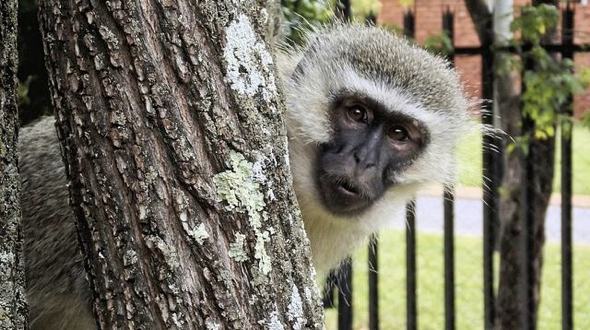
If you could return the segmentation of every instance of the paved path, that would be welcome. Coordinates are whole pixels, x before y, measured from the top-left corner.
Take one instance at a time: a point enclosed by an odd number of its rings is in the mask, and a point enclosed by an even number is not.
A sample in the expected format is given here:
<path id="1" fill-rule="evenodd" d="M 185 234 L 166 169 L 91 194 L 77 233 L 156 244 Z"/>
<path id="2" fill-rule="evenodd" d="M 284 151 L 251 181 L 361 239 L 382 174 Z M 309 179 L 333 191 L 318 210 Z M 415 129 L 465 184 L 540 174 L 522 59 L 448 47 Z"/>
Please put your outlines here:
<path id="1" fill-rule="evenodd" d="M 458 235 L 464 235 L 481 236 L 482 232 L 483 214 L 482 203 L 480 199 L 457 197 L 455 205 L 455 233 Z M 443 226 L 443 202 L 441 197 L 435 196 L 419 196 L 417 200 L 417 212 L 416 223 L 419 231 L 437 233 L 441 233 Z M 573 214 L 573 240 L 574 244 L 590 244 L 590 208 L 582 207 L 574 207 Z M 560 242 L 560 209 L 559 205 L 551 204 L 547 213 L 546 230 L 546 237 L 549 242 Z M 405 223 L 402 221 L 395 221 L 394 227 L 400 229 L 404 228 Z"/>

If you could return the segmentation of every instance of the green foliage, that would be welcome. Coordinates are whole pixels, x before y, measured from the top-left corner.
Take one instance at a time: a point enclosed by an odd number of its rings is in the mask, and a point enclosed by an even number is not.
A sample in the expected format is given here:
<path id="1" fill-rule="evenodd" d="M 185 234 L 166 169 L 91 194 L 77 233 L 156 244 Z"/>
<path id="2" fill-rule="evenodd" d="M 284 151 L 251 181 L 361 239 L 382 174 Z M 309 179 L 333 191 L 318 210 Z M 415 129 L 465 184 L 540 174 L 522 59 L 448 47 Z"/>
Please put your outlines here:
<path id="1" fill-rule="evenodd" d="M 582 118 L 582 125 L 590 129 L 590 112 L 586 113 L 585 113 Z"/>
<path id="2" fill-rule="evenodd" d="M 402 36 L 404 33 L 404 28 L 397 25 L 385 22 L 386 23 L 380 24 L 380 26 L 381 28 L 392 33 L 396 35 Z"/>
<path id="3" fill-rule="evenodd" d="M 587 88 L 590 86 L 590 68 L 584 68 L 577 74 L 579 79 L 584 87 Z M 590 111 L 587 111 L 582 117 L 581 119 L 582 125 L 590 129 Z"/>
<path id="4" fill-rule="evenodd" d="M 399 0 L 400 4 L 404 9 L 408 9 L 410 7 L 414 5 L 415 1 L 413 0 Z"/>
<path id="5" fill-rule="evenodd" d="M 30 85 L 32 81 L 33 81 L 35 77 L 33 76 L 28 76 L 26 80 L 24 82 L 20 81 L 20 78 L 17 82 L 17 103 L 19 108 L 30 104 L 31 100 L 29 96 Z"/>
<path id="6" fill-rule="evenodd" d="M 452 53 L 454 48 L 451 40 L 449 36 L 445 33 L 439 33 L 441 34 L 432 35 L 427 37 L 424 42 L 424 48 L 436 54 L 446 55 Z"/>
<path id="7" fill-rule="evenodd" d="M 573 62 L 569 59 L 560 60 L 543 48 L 542 43 L 548 34 L 555 30 L 559 21 L 559 12 L 556 7 L 548 5 L 541 5 L 537 6 L 525 6 L 521 8 L 521 15 L 514 19 L 510 29 L 520 37 L 512 42 L 519 49 L 522 60 L 526 65 L 523 74 L 523 80 L 525 87 L 522 95 L 523 107 L 523 113 L 529 115 L 535 122 L 536 126 L 535 135 L 536 139 L 546 139 L 555 135 L 555 124 L 561 115 L 560 111 L 571 95 L 582 92 L 590 82 L 590 74 L 585 73 L 577 75 L 573 73 Z M 515 61 L 512 57 L 506 55 L 504 63 L 499 65 L 499 74 L 505 73 L 516 69 L 520 70 L 523 66 L 522 62 Z"/>
<path id="8" fill-rule="evenodd" d="M 521 14 L 519 17 L 515 18 L 511 25 L 511 30 L 514 32 L 518 31 L 520 33 L 522 41 L 530 43 L 534 45 L 540 43 L 542 38 L 549 32 L 553 31 L 559 21 L 559 14 L 558 9 L 554 6 L 543 4 L 536 6 L 529 5 L 521 7 Z"/>
<path id="9" fill-rule="evenodd" d="M 322 23 L 326 23 L 332 19 L 333 15 L 333 4 L 328 0 L 321 1 L 303 0 L 281 0 L 282 11 L 285 21 L 285 32 L 288 40 L 293 43 L 300 43 L 307 30 Z"/>
<path id="10" fill-rule="evenodd" d="M 337 5 L 335 0 L 281 0 L 282 11 L 285 21 L 285 33 L 289 41 L 296 44 L 302 42 L 302 38 L 309 29 L 322 24 L 330 22 L 334 17 L 334 9 Z M 377 15 L 381 8 L 381 2 L 378 0 L 351 0 L 352 21 L 364 22 L 368 17 Z"/>
<path id="11" fill-rule="evenodd" d="M 355 20 L 364 21 L 368 17 L 372 15 L 376 15 L 380 12 L 381 6 L 381 2 L 377 0 L 351 0 L 351 4 L 353 15 Z"/>

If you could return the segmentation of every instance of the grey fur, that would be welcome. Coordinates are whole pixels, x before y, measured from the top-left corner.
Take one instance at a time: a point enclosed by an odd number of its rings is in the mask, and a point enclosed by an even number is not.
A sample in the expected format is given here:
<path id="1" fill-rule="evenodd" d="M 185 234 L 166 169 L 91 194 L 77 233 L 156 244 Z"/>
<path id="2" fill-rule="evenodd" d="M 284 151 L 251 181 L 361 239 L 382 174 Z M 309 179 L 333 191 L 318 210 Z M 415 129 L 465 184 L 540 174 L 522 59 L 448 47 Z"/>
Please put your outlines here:
<path id="1" fill-rule="evenodd" d="M 452 182 L 454 175 L 453 154 L 457 138 L 469 127 L 466 110 L 468 104 L 456 75 L 446 62 L 378 28 L 339 25 L 316 31 L 310 35 L 307 43 L 301 47 L 289 49 L 278 55 L 279 68 L 282 73 L 286 93 L 290 159 L 296 193 L 303 214 L 306 230 L 311 241 L 314 263 L 321 277 L 372 232 L 384 226 L 396 212 L 403 212 L 406 200 L 412 197 L 420 186 L 428 182 Z M 90 309 L 90 291 L 85 279 L 82 256 L 79 251 L 74 216 L 68 204 L 67 182 L 52 117 L 45 117 L 34 125 L 22 129 L 20 144 L 20 167 L 23 184 L 22 206 L 25 226 L 27 286 L 27 293 L 31 308 L 31 325 L 33 329 L 92 329 L 94 324 Z M 393 188 L 366 213 L 353 219 L 336 217 L 325 210 L 320 203 L 312 178 L 313 172 L 312 164 L 319 144 L 330 139 L 329 105 L 331 96 L 340 89 L 352 89 L 380 99 L 393 111 L 404 112 L 426 122 L 431 134 L 431 145 L 421 158 L 399 176 L 400 184 Z"/>
<path id="2" fill-rule="evenodd" d="M 67 181 L 57 138 L 53 117 L 45 117 L 32 125 L 21 129 L 19 144 L 19 166 L 22 184 L 22 196 L 21 201 L 24 223 L 27 296 L 30 307 L 30 325 L 32 329 L 80 329 L 92 327 L 93 317 L 89 311 L 90 293 L 84 270 L 83 259 L 78 246 L 74 214 L 70 208 Z"/>

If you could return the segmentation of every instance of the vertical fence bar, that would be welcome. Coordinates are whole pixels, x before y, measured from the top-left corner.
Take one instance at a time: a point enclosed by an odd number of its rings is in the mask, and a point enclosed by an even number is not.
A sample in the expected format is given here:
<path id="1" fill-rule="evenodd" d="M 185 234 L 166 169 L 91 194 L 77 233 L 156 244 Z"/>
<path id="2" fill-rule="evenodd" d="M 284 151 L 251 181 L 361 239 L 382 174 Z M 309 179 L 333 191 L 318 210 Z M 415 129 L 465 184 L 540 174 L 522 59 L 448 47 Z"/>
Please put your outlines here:
<path id="1" fill-rule="evenodd" d="M 417 316 L 416 275 L 416 237 L 415 214 L 416 201 L 412 201 L 407 205 L 406 220 L 407 223 L 406 228 L 406 328 L 409 330 L 413 330 L 417 329 Z M 404 28 L 404 34 L 406 37 L 413 38 L 415 34 L 415 17 L 413 11 L 406 11 L 403 18 Z"/>
<path id="2" fill-rule="evenodd" d="M 352 259 L 348 257 L 341 267 L 338 276 L 338 330 L 352 330 L 353 313 L 352 306 L 353 305 L 352 298 L 353 289 L 352 284 Z"/>
<path id="3" fill-rule="evenodd" d="M 417 330 L 417 298 L 416 291 L 417 287 L 416 252 L 416 237 L 415 214 L 415 201 L 411 201 L 407 206 L 407 210 L 406 219 L 407 223 L 406 230 L 406 322 L 408 330 Z"/>
<path id="4" fill-rule="evenodd" d="M 414 38 L 415 30 L 415 20 L 414 13 L 411 11 L 407 11 L 404 13 L 403 22 L 403 31 L 405 36 L 409 38 Z"/>
<path id="5" fill-rule="evenodd" d="M 443 195 L 444 211 L 444 287 L 445 315 L 445 330 L 455 330 L 455 299 L 454 256 L 454 191 L 453 187 L 445 186 Z M 452 46 L 454 44 L 454 16 L 448 7 L 443 14 L 443 31 L 449 38 Z M 448 56 L 449 61 L 454 64 L 454 56 L 451 52 Z"/>
<path id="6" fill-rule="evenodd" d="M 335 10 L 335 14 L 338 19 L 348 22 L 351 18 L 351 4 L 350 0 L 337 0 Z"/>
<path id="7" fill-rule="evenodd" d="M 521 201 L 521 218 L 523 222 L 522 257 L 522 276 L 520 280 L 521 294 L 523 306 L 521 318 L 522 318 L 523 329 L 535 329 L 535 313 L 534 290 L 533 276 L 534 270 L 533 259 L 534 237 L 534 218 L 533 199 L 534 193 L 533 184 L 533 165 L 531 160 L 533 159 L 533 149 L 529 147 L 527 152 L 523 155 L 524 166 L 521 181 L 522 188 Z M 532 118 L 525 114 L 522 125 L 524 136 L 531 138 L 534 134 L 535 124 Z"/>
<path id="8" fill-rule="evenodd" d="M 368 256 L 369 272 L 368 276 L 369 280 L 369 330 L 379 330 L 378 295 L 378 238 L 376 234 L 371 236 L 368 252 Z"/>
<path id="9" fill-rule="evenodd" d="M 573 329 L 573 323 L 572 304 L 573 300 L 572 277 L 572 165 L 572 124 L 570 118 L 573 114 L 572 103 L 571 95 L 562 110 L 564 117 L 561 121 L 561 232 L 561 254 L 562 260 L 561 279 L 562 301 L 562 330 L 568 330 Z M 562 59 L 573 59 L 574 10 L 568 1 L 562 15 L 562 44 L 563 48 L 562 55 Z"/>
<path id="10" fill-rule="evenodd" d="M 349 257 L 342 265 L 339 270 L 337 275 L 338 281 L 338 330 L 348 330 L 352 329 L 353 316 L 352 305 L 353 294 L 352 285 L 352 262 Z M 348 22 L 351 18 L 351 4 L 350 0 L 337 0 L 336 5 L 336 17 L 342 21 Z"/>
<path id="11" fill-rule="evenodd" d="M 368 276 L 369 298 L 369 330 L 379 330 L 379 306 L 378 283 L 378 238 L 377 234 L 373 234 L 370 239 L 368 250 L 368 267 L 369 271 Z M 366 17 L 365 23 L 370 26 L 376 26 L 376 16 L 372 13 Z"/>
<path id="12" fill-rule="evenodd" d="M 494 229 L 497 217 L 497 190 L 498 182 L 495 149 L 496 141 L 494 137 L 488 134 L 484 134 L 482 151 L 484 184 L 483 191 L 483 254 L 484 318 L 484 329 L 493 329 L 495 314 L 495 298 L 493 285 L 494 281 L 493 258 L 495 236 Z M 494 80 L 493 53 L 492 48 L 493 40 L 490 38 L 482 38 L 482 98 L 486 101 L 482 108 L 482 124 L 490 126 L 494 126 L 494 113 L 492 100 L 494 95 Z M 486 21 L 486 29 L 493 32 L 493 20 Z"/>
<path id="13" fill-rule="evenodd" d="M 455 289 L 454 266 L 454 193 L 451 187 L 445 187 L 444 192 L 444 276 L 445 282 L 444 286 L 445 294 L 444 298 L 445 302 L 445 329 L 450 330 L 455 329 Z"/>

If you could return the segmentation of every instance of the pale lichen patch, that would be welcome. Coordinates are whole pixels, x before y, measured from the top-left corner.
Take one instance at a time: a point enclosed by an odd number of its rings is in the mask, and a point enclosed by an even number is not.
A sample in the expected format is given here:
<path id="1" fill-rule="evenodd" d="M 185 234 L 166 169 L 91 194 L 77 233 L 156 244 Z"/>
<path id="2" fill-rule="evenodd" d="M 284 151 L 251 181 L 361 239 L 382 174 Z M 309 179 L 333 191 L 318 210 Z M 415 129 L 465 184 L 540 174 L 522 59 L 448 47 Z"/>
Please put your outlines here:
<path id="1" fill-rule="evenodd" d="M 123 262 L 124 266 L 129 266 L 133 265 L 137 263 L 138 259 L 137 253 L 133 250 L 127 250 L 124 255 Z"/>
<path id="2" fill-rule="evenodd" d="M 250 217 L 254 227 L 260 228 L 262 212 L 265 206 L 264 197 L 260 191 L 261 189 L 259 182 L 254 178 L 253 171 L 254 165 L 250 162 L 246 160 L 242 154 L 235 152 L 230 152 L 230 163 L 232 170 L 223 172 L 216 175 L 213 179 L 218 196 L 227 203 L 230 210 L 246 211 Z"/>
<path id="3" fill-rule="evenodd" d="M 207 319 L 205 323 L 206 327 L 207 330 L 217 330 L 221 329 L 221 325 L 218 323 L 210 319 Z"/>
<path id="4" fill-rule="evenodd" d="M 271 271 L 272 267 L 271 263 L 270 258 L 267 253 L 265 247 L 265 242 L 270 241 L 269 232 L 267 231 L 260 232 L 256 232 L 255 256 L 255 258 L 259 260 L 259 269 L 262 273 L 266 275 Z"/>
<path id="5" fill-rule="evenodd" d="M 14 263 L 15 259 L 15 255 L 13 252 L 9 251 L 0 251 L 0 264 L 5 265 L 9 265 Z"/>
<path id="6" fill-rule="evenodd" d="M 187 231 L 188 235 L 193 239 L 199 244 L 203 244 L 206 239 L 210 237 L 210 236 L 206 229 L 205 225 L 202 223 L 192 229 Z"/>
<path id="7" fill-rule="evenodd" d="M 263 275 L 267 275 L 271 269 L 271 263 L 270 258 L 265 249 L 265 243 L 270 239 L 268 230 L 262 230 L 262 223 L 268 216 L 264 209 L 266 205 L 259 180 L 264 176 L 261 169 L 255 170 L 256 165 L 246 160 L 242 154 L 232 152 L 230 155 L 230 162 L 232 170 L 227 171 L 217 174 L 213 179 L 218 196 L 223 200 L 227 202 L 229 209 L 244 212 L 248 214 L 250 224 L 256 235 L 255 253 L 254 257 L 259 261 L 259 269 Z M 261 159 L 259 162 L 264 163 Z"/>
<path id="8" fill-rule="evenodd" d="M 231 258 L 238 262 L 241 262 L 249 260 L 245 251 L 244 246 L 245 238 L 246 236 L 240 233 L 236 233 L 234 242 L 230 243 L 228 254 Z"/>
<path id="9" fill-rule="evenodd" d="M 179 269 L 181 265 L 178 257 L 178 253 L 174 245 L 166 243 L 164 240 L 156 236 L 150 236 L 145 239 L 147 246 L 151 249 L 155 248 L 159 250 L 165 258 L 166 262 L 171 268 L 175 269 Z"/>
<path id="10" fill-rule="evenodd" d="M 293 283 L 291 296 L 287 314 L 288 319 L 292 322 L 292 328 L 296 330 L 301 329 L 304 324 L 306 320 L 304 316 L 303 303 L 297 287 L 294 283 Z"/>
<path id="11" fill-rule="evenodd" d="M 226 77 L 230 84 L 231 88 L 241 94 L 251 97 L 260 92 L 264 100 L 268 101 L 275 95 L 277 90 L 272 66 L 273 61 L 270 53 L 263 42 L 257 39 L 256 34 L 249 19 L 246 15 L 242 14 L 236 20 L 230 23 L 226 30 L 226 44 L 224 48 L 224 58 L 227 64 L 227 70 Z"/>
<path id="12" fill-rule="evenodd" d="M 267 323 L 268 329 L 269 330 L 282 330 L 285 328 L 284 327 L 280 320 L 278 316 L 278 312 L 276 310 L 272 312 Z"/>

